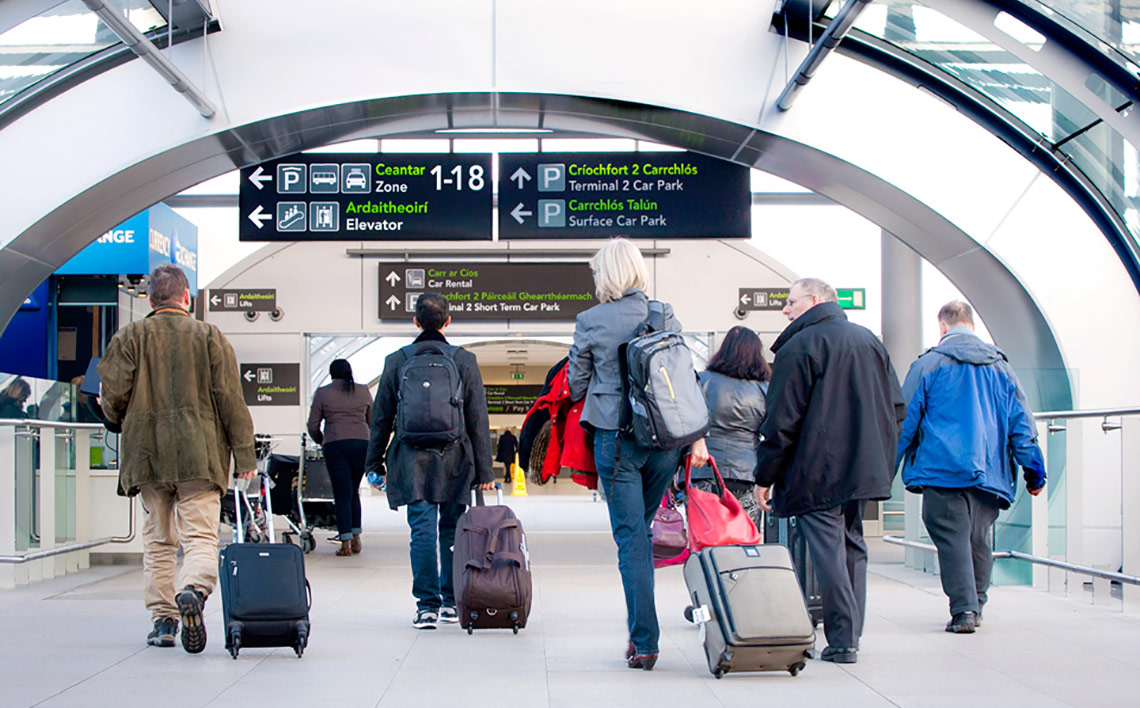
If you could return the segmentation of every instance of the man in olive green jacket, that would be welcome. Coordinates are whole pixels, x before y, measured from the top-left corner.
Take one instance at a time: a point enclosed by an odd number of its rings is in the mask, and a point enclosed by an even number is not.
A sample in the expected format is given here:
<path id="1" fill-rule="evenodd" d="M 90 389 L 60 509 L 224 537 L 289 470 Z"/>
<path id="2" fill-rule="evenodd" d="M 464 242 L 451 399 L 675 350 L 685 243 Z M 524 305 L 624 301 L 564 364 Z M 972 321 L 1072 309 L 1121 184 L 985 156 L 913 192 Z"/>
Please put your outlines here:
<path id="1" fill-rule="evenodd" d="M 151 274 L 150 299 L 153 310 L 145 319 L 127 325 L 112 338 L 97 368 L 102 384 L 101 405 L 110 426 L 121 426 L 120 457 L 120 488 L 141 494 L 146 516 L 143 530 L 145 602 L 155 625 L 147 640 L 149 645 L 171 647 L 181 618 L 181 642 L 187 653 L 201 652 L 207 643 L 202 609 L 217 580 L 218 531 L 221 493 L 229 486 L 231 456 L 240 478 L 252 479 L 256 469 L 252 419 L 244 403 L 236 359 L 232 347 L 217 328 L 189 317 L 190 297 L 186 275 L 174 265 L 162 265 Z M 181 573 L 176 583 L 176 554 L 180 542 L 184 551 Z"/>

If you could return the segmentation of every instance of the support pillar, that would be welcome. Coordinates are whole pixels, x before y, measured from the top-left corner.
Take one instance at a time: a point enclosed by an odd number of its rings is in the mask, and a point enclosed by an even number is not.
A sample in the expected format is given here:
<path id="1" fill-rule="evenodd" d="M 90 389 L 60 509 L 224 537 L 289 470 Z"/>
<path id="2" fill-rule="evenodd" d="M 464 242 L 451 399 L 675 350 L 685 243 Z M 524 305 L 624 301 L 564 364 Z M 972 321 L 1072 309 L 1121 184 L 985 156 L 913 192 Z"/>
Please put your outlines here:
<path id="1" fill-rule="evenodd" d="M 901 383 L 910 365 L 922 351 L 921 272 L 922 259 L 916 252 L 888 231 L 882 230 L 881 235 L 881 283 L 882 295 L 881 318 L 882 339 Z M 906 493 L 897 477 L 892 487 L 891 501 L 895 507 L 901 501 L 904 509 L 904 534 L 907 540 L 918 541 L 925 535 L 920 513 L 922 499 L 917 495 Z M 933 554 L 918 549 L 906 548 L 906 566 L 914 568 L 934 568 Z"/>

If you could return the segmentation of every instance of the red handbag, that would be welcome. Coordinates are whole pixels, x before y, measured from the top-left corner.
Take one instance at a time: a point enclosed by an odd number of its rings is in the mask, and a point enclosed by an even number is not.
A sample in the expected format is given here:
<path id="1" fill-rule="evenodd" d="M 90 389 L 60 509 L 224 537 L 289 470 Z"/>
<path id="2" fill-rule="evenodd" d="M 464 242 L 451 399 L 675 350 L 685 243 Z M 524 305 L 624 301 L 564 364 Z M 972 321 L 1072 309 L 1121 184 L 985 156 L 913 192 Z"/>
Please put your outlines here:
<path id="1" fill-rule="evenodd" d="M 659 568 L 684 563 L 690 554 L 684 518 L 677 509 L 670 493 L 667 491 L 654 515 L 651 531 L 654 568 Z"/>
<path id="2" fill-rule="evenodd" d="M 693 488 L 691 484 L 692 457 L 686 455 L 685 472 L 686 507 L 689 531 L 689 547 L 694 553 L 710 546 L 743 545 L 757 545 L 762 543 L 761 536 L 754 523 L 736 498 L 727 488 L 711 455 L 708 459 L 721 489 L 720 495 Z"/>

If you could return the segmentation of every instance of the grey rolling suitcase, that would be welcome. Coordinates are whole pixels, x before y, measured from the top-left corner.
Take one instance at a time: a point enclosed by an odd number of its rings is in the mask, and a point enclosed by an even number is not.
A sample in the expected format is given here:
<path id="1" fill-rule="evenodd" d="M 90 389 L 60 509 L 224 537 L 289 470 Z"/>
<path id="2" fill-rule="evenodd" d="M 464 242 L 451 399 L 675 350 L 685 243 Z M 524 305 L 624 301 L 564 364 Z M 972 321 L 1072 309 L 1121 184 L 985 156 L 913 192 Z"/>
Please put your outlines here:
<path id="1" fill-rule="evenodd" d="M 794 677 L 804 667 L 814 644 L 814 630 L 787 548 L 779 545 L 709 547 L 689 557 L 683 571 L 693 608 L 693 621 L 699 625 L 709 669 L 718 680 L 727 672 L 788 670 Z"/>

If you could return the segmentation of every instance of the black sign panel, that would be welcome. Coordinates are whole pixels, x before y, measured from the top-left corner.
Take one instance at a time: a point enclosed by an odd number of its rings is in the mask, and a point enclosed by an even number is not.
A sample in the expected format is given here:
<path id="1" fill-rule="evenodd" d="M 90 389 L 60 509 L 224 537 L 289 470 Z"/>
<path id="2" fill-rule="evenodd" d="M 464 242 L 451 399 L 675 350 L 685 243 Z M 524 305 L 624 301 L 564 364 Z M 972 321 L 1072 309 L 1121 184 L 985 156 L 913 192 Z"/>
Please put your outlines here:
<path id="1" fill-rule="evenodd" d="M 276 309 L 276 289 L 211 289 L 208 299 L 210 312 L 237 311 L 260 311 L 271 312 Z"/>
<path id="2" fill-rule="evenodd" d="M 484 386 L 486 391 L 487 409 L 489 414 L 516 414 L 525 415 L 541 394 L 542 385 L 499 385 L 489 384 Z"/>
<path id="3" fill-rule="evenodd" d="M 781 311 L 786 304 L 790 292 L 788 288 L 739 288 L 738 305 L 740 309 L 747 311 Z"/>
<path id="4" fill-rule="evenodd" d="M 243 394 L 246 405 L 273 406 L 300 405 L 299 391 L 300 365 L 296 363 L 244 363 L 239 365 L 239 374 L 242 379 Z"/>
<path id="5" fill-rule="evenodd" d="M 490 240 L 492 236 L 492 172 L 490 155 L 443 155 L 301 154 L 242 169 L 239 194 L 240 219 L 239 238 L 243 241 L 400 240 Z"/>
<path id="6" fill-rule="evenodd" d="M 751 238 L 751 196 L 749 168 L 709 157 L 683 152 L 657 153 L 555 153 L 500 156 L 499 219 L 500 238 L 606 238 L 616 236 L 640 238 Z"/>
<path id="7" fill-rule="evenodd" d="M 456 262 L 431 264 L 409 263 L 382 263 L 379 268 L 380 286 L 379 315 L 381 319 L 412 319 L 416 298 L 423 292 L 436 292 L 448 299 L 454 321 L 498 319 L 573 320 L 577 314 L 596 304 L 592 275 L 588 263 L 551 263 L 535 264 L 469 263 Z"/>

